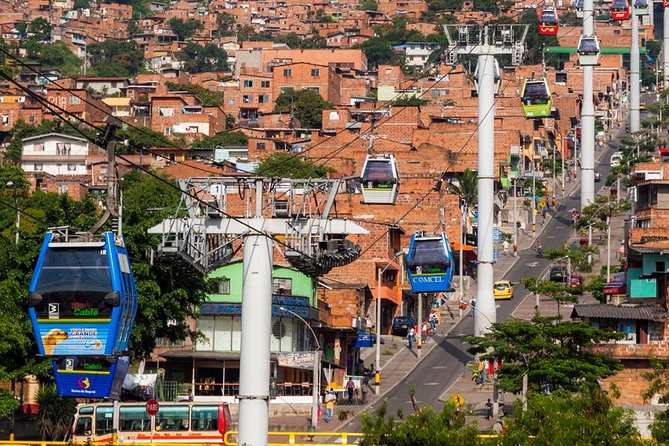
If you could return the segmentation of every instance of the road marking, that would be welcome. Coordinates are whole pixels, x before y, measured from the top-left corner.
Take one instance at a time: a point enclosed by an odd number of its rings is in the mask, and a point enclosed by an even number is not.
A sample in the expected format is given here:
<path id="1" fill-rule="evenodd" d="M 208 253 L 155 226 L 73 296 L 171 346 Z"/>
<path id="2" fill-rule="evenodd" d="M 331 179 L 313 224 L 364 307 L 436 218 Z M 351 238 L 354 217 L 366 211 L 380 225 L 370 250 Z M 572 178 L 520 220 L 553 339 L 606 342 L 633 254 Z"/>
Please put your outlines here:
<path id="1" fill-rule="evenodd" d="M 527 263 L 526 265 L 533 268 L 538 266 L 538 262 L 534 262 L 530 263 Z"/>
<path id="2" fill-rule="evenodd" d="M 425 386 L 434 386 L 439 385 L 442 383 L 436 382 L 431 382 L 429 383 L 424 383 Z"/>
<path id="3" fill-rule="evenodd" d="M 445 369 L 448 367 L 446 366 L 433 366 L 432 369 Z"/>
<path id="4" fill-rule="evenodd" d="M 556 238 L 556 236 L 552 235 L 548 235 L 547 238 L 550 239 Z"/>

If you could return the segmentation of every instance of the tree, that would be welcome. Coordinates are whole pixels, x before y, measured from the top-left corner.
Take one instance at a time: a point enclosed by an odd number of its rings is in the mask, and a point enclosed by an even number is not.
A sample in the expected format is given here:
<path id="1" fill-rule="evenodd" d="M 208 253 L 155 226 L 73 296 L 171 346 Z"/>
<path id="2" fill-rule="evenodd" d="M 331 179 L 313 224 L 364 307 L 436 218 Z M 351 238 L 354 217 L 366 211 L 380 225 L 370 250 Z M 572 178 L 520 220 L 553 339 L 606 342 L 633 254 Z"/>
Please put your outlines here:
<path id="1" fill-rule="evenodd" d="M 298 90 L 288 89 L 280 94 L 276 99 L 275 112 L 288 113 L 292 113 L 299 122 L 299 126 L 305 128 L 320 128 L 322 124 L 322 114 L 323 110 L 334 107 L 333 104 L 326 101 L 317 93 L 310 90 Z"/>
<path id="2" fill-rule="evenodd" d="M 598 380 L 611 376 L 623 368 L 617 359 L 589 352 L 588 347 L 600 342 L 623 338 L 621 333 L 602 331 L 583 322 L 568 321 L 557 323 L 556 318 L 536 316 L 530 321 L 511 319 L 501 323 L 492 323 L 492 330 L 480 337 L 467 337 L 466 341 L 474 346 L 467 351 L 473 354 L 480 354 L 483 359 L 497 358 L 504 365 L 499 369 L 498 387 L 506 392 L 519 393 L 522 389 L 522 376 L 528 374 L 528 386 L 531 391 L 539 392 L 548 386 L 553 390 L 561 388 L 571 392 L 598 386 Z"/>
<path id="3" fill-rule="evenodd" d="M 370 11 L 377 11 L 378 9 L 378 5 L 376 1 L 377 0 L 365 0 L 360 4 L 360 8 L 361 10 Z"/>
<path id="4" fill-rule="evenodd" d="M 55 68 L 61 71 L 62 74 L 67 75 L 76 75 L 80 73 L 81 60 L 71 51 L 63 41 L 56 41 L 52 43 L 40 45 L 37 55 L 37 60 L 40 65 L 49 68 Z"/>
<path id="5" fill-rule="evenodd" d="M 652 399 L 658 395 L 658 404 L 669 404 L 669 360 L 663 359 L 653 359 L 651 362 L 651 371 L 642 373 L 642 377 L 648 382 L 648 386 L 643 394 L 644 400 L 647 401 Z M 661 412 L 655 414 L 655 418 L 650 427 L 653 437 L 661 444 L 666 444 L 669 440 L 669 408 Z"/>
<path id="6" fill-rule="evenodd" d="M 31 21 L 30 27 L 30 31 L 33 35 L 36 40 L 41 41 L 51 41 L 51 26 L 49 22 L 45 18 L 39 17 Z"/>
<path id="7" fill-rule="evenodd" d="M 392 103 L 392 106 L 397 107 L 419 106 L 426 105 L 428 101 L 412 94 L 411 96 L 401 96 Z"/>
<path id="8" fill-rule="evenodd" d="M 335 170 L 329 167 L 317 165 L 310 161 L 303 158 L 298 155 L 284 152 L 278 152 L 273 155 L 263 160 L 256 170 L 256 174 L 261 176 L 281 178 L 318 178 L 322 177 Z"/>
<path id="9" fill-rule="evenodd" d="M 364 412 L 360 415 L 362 432 L 366 436 L 360 441 L 361 446 L 383 445 L 388 446 L 432 446 L 451 445 L 474 446 L 480 444 L 479 432 L 475 424 L 466 425 L 466 418 L 456 407 L 453 403 L 445 404 L 441 412 L 436 412 L 430 407 L 425 407 L 405 417 L 401 412 L 397 414 L 397 419 L 388 415 L 387 402 L 384 402 L 380 408 L 372 415 Z"/>
<path id="10" fill-rule="evenodd" d="M 230 36 L 235 34 L 237 24 L 237 20 L 235 16 L 226 12 L 222 12 L 217 14 L 216 20 L 220 36 Z"/>
<path id="11" fill-rule="evenodd" d="M 201 21 L 192 19 L 184 20 L 176 18 L 171 18 L 168 23 L 173 32 L 176 34 L 179 41 L 185 41 L 190 39 L 196 32 L 196 31 L 204 29 L 204 25 Z"/>
<path id="12" fill-rule="evenodd" d="M 227 57 L 227 52 L 223 49 L 214 44 L 209 44 L 202 46 L 190 43 L 178 54 L 179 59 L 185 62 L 184 68 L 190 73 L 221 72 L 228 69 Z"/>
<path id="13" fill-rule="evenodd" d="M 52 440 L 57 439 L 62 440 L 73 422 L 77 403 L 75 399 L 59 397 L 56 388 L 55 384 L 44 384 L 40 386 L 37 395 L 37 402 L 39 405 L 39 411 L 37 417 L 37 426 L 42 440 Z"/>
<path id="14" fill-rule="evenodd" d="M 132 40 L 118 40 L 108 39 L 101 42 L 88 45 L 87 53 L 93 73 L 100 76 L 133 76 L 141 71 L 144 66 L 144 55 L 142 50 L 137 47 L 136 43 Z"/>
<path id="15" fill-rule="evenodd" d="M 191 146 L 194 147 L 199 147 L 214 148 L 217 146 L 246 146 L 248 143 L 248 136 L 240 131 L 234 132 L 220 132 L 210 136 L 205 136 L 194 141 Z"/>
<path id="16" fill-rule="evenodd" d="M 521 282 L 527 290 L 533 293 L 548 296 L 557 302 L 558 310 L 558 318 L 561 318 L 560 309 L 562 302 L 578 302 L 578 298 L 582 293 L 581 287 L 574 287 L 567 283 L 551 281 L 549 280 L 541 280 L 537 277 L 526 277 L 521 279 Z"/>
<path id="17" fill-rule="evenodd" d="M 449 180 L 448 189 L 450 193 L 457 195 L 467 204 L 469 208 L 473 208 L 477 204 L 478 200 L 477 195 L 478 191 L 477 180 L 477 172 L 467 168 L 460 176 L 459 174 L 457 183 Z"/>
<path id="18" fill-rule="evenodd" d="M 522 403 L 517 402 L 507 424 L 508 430 L 497 440 L 500 446 L 511 446 L 520 445 L 529 446 L 616 445 L 637 445 L 641 443 L 639 433 L 634 424 L 633 412 L 614 405 L 604 391 L 596 386 L 580 393 L 572 394 L 563 390 L 552 392 L 548 395 L 541 393 L 531 394 L 528 400 L 528 410 L 523 412 Z"/>

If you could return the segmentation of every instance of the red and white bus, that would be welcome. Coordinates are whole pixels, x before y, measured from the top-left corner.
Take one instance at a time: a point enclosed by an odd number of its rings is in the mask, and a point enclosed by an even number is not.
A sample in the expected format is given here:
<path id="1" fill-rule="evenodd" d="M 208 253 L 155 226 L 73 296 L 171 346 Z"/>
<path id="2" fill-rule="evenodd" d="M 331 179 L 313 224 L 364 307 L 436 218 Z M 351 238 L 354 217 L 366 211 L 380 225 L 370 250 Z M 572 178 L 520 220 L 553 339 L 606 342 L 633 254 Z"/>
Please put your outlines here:
<path id="1" fill-rule="evenodd" d="M 71 440 L 75 443 L 82 443 L 89 440 L 93 442 L 107 442 L 112 440 L 114 418 L 119 418 L 118 427 L 117 442 L 135 444 L 167 442 L 188 444 L 195 443 L 222 444 L 224 435 L 231 427 L 230 411 L 227 403 L 218 404 L 189 402 L 161 402 L 158 413 L 153 417 L 147 414 L 145 402 L 120 402 L 116 413 L 111 402 L 84 404 L 78 405 L 72 430 Z"/>

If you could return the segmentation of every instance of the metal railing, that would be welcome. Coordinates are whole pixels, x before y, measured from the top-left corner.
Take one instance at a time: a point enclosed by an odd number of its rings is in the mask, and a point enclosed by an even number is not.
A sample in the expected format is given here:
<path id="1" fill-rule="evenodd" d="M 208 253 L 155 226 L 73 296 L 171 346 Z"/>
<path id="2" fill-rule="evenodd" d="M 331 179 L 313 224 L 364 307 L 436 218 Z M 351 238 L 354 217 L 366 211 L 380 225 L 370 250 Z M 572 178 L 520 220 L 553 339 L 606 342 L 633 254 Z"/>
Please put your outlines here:
<path id="1" fill-rule="evenodd" d="M 320 446 L 345 446 L 355 444 L 365 436 L 361 433 L 333 432 L 268 432 L 269 440 L 268 446 L 288 445 L 303 446 L 312 445 L 317 442 Z M 224 437 L 224 444 L 227 446 L 238 446 L 236 439 L 238 432 L 234 431 L 228 431 Z M 326 443 L 315 439 L 323 439 L 332 438 L 332 442 Z M 274 441 L 276 439 L 282 442 Z M 234 442 L 231 437 L 235 439 Z"/>

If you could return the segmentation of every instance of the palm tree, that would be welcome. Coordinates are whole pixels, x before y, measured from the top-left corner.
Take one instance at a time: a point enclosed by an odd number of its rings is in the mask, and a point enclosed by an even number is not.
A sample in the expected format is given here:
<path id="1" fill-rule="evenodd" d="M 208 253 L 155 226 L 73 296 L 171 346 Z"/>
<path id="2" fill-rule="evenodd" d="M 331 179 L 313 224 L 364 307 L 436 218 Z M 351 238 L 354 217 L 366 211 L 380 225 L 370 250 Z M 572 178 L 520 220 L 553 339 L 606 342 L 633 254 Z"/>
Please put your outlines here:
<path id="1" fill-rule="evenodd" d="M 477 172 L 467 168 L 461 175 L 458 175 L 457 182 L 449 181 L 448 188 L 449 192 L 459 196 L 466 203 L 469 208 L 473 208 L 477 203 L 478 198 L 477 193 L 478 193 L 477 182 Z"/>
<path id="2" fill-rule="evenodd" d="M 56 388 L 55 384 L 43 384 L 39 389 L 37 396 L 37 401 L 39 408 L 37 419 L 37 424 L 42 440 L 50 439 L 48 440 L 64 439 L 68 430 L 72 425 L 77 403 L 75 399 L 59 397 Z"/>

